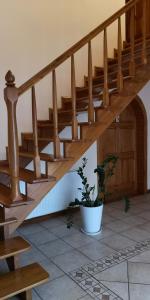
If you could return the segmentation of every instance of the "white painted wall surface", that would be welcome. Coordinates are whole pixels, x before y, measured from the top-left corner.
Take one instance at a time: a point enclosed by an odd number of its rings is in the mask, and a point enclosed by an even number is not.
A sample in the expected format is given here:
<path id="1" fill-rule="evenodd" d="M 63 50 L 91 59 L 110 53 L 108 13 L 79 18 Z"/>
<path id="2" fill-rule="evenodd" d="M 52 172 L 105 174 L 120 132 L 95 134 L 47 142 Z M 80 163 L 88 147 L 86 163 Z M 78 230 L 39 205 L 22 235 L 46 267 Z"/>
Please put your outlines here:
<path id="1" fill-rule="evenodd" d="M 68 204 L 72 201 L 77 197 L 77 198 L 81 199 L 81 195 L 79 191 L 78 192 L 78 187 L 82 187 L 81 181 L 80 177 L 72 170 L 76 170 L 81 164 L 81 161 L 84 156 L 88 159 L 87 169 L 86 167 L 85 173 L 88 179 L 88 181 L 90 185 L 91 186 L 95 185 L 96 189 L 95 190 L 95 196 L 97 193 L 97 178 L 96 174 L 92 171 L 96 168 L 97 164 L 97 143 L 95 142 L 82 157 L 73 167 L 57 184 L 51 191 L 52 192 L 48 193 L 40 203 L 32 212 L 27 218 L 31 218 L 63 210 L 68 207 Z"/>
<path id="2" fill-rule="evenodd" d="M 148 146 L 147 151 L 148 154 L 147 159 L 147 188 L 150 189 L 150 80 L 145 87 L 140 91 L 139 96 L 142 100 L 146 110 L 147 115 L 147 119 L 148 123 L 147 122 L 148 127 L 147 142 L 147 148 Z"/>

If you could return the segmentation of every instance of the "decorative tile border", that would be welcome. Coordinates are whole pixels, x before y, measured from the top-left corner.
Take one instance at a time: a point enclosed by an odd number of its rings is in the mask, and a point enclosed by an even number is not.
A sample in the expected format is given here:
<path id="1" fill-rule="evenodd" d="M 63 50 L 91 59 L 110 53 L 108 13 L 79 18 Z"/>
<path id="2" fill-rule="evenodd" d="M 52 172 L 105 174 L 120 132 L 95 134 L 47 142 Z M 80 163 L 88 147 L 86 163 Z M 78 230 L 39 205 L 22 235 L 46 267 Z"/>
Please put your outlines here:
<path id="1" fill-rule="evenodd" d="M 128 247 L 124 249 L 116 251 L 116 252 L 109 256 L 102 258 L 83 266 L 79 269 L 73 271 L 69 273 L 69 276 L 83 289 L 94 299 L 97 300 L 123 300 L 123 299 L 119 297 L 119 296 L 110 290 L 100 282 L 94 278 L 94 275 L 114 266 L 139 254 L 147 250 L 150 250 L 150 240 L 144 240 L 146 241 L 139 242 L 134 246 Z"/>

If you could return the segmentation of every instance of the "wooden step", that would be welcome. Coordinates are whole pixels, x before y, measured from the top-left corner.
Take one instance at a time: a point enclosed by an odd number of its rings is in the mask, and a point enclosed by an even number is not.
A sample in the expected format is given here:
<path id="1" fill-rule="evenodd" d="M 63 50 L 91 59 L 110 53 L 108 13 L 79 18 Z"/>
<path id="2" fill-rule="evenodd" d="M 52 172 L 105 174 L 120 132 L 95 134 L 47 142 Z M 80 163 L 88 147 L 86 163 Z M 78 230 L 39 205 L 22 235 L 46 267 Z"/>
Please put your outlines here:
<path id="1" fill-rule="evenodd" d="M 56 179 L 55 177 L 51 176 L 46 176 L 45 174 L 41 174 L 41 176 L 40 178 L 36 178 L 34 172 L 26 169 L 20 168 L 19 171 L 19 179 L 26 182 L 27 183 L 31 184 L 43 182 L 48 182 L 55 181 Z M 0 161 L 0 173 L 4 173 L 5 174 L 10 175 L 10 170 L 8 161 Z"/>
<path id="2" fill-rule="evenodd" d="M 4 240 L 5 241 L 0 241 L 0 260 L 5 259 L 9 257 L 11 257 L 26 251 L 30 249 L 31 247 L 31 245 L 25 240 L 22 237 L 18 236 L 13 238 L 12 238 Z"/>
<path id="3" fill-rule="evenodd" d="M 24 292 L 29 291 L 33 288 L 37 286 L 46 282 L 48 281 L 49 275 L 39 264 L 35 263 L 18 269 L 14 271 L 0 276 L 0 299 L 2 300 L 9 299 L 9 298 Z M 32 297 L 28 298 L 23 298 L 26 299 L 32 299 Z"/>
<path id="4" fill-rule="evenodd" d="M 18 206 L 27 205 L 33 202 L 34 200 L 29 198 L 22 194 L 21 195 L 22 199 L 21 200 L 17 200 L 12 202 L 11 193 L 11 189 L 7 187 L 2 184 L 0 184 L 0 204 L 1 204 L 6 207 L 11 208 L 9 207 L 14 207 Z"/>
<path id="5" fill-rule="evenodd" d="M 39 137 L 38 139 L 38 143 L 39 142 L 49 143 L 54 142 L 54 138 L 50 137 Z M 66 138 L 62 139 L 60 137 L 60 142 L 63 143 L 72 143 L 79 142 L 83 142 L 82 140 L 78 139 L 79 140 L 67 139 L 68 138 L 64 139 Z M 33 134 L 31 133 L 29 134 L 30 133 L 25 134 L 27 133 L 23 133 L 22 136 L 22 138 L 26 141 L 33 141 Z"/>
<path id="6" fill-rule="evenodd" d="M 136 38 L 135 41 L 135 45 L 142 42 L 143 41 L 143 37 L 138 37 L 140 38 Z M 130 42 L 124 41 L 123 44 L 124 48 L 130 47 Z M 150 34 L 147 34 L 146 38 L 147 42 L 150 38 Z"/>
<path id="7" fill-rule="evenodd" d="M 1 220 L 0 218 L 0 227 L 11 224 L 16 223 L 18 221 L 17 218 L 9 218 L 5 220 Z"/>
<path id="8" fill-rule="evenodd" d="M 63 157 L 55 158 L 53 155 L 44 153 L 40 153 L 40 158 L 42 161 L 49 162 L 54 162 L 67 161 L 73 158 L 70 157 L 66 158 Z M 30 158 L 28 159 L 32 159 L 34 158 L 34 154 L 33 152 L 21 151 L 23 152 L 19 152 L 19 156 L 21 157 Z"/>
<path id="9" fill-rule="evenodd" d="M 93 79 L 93 84 L 97 84 L 103 82 L 104 82 L 104 75 L 99 75 L 101 76 L 94 76 Z M 108 73 L 108 79 L 110 80 L 117 79 L 118 73 L 117 67 L 116 70 L 115 70 L 112 72 Z M 124 77 L 130 76 L 129 75 L 129 68 L 124 68 L 122 71 Z M 88 83 L 88 78 L 89 77 L 85 76 L 85 84 L 87 87 Z"/>
<path id="10" fill-rule="evenodd" d="M 122 56 L 122 70 L 126 69 L 128 65 L 128 69 L 129 67 L 129 66 L 131 54 L 132 53 L 128 52 L 123 55 Z M 112 61 L 111 64 L 108 64 L 108 74 L 113 72 L 116 71 L 117 71 L 118 67 L 118 60 L 116 57 L 114 60 L 114 64 Z M 141 51 L 136 51 L 135 54 L 135 61 L 136 67 L 142 66 L 142 58 Z M 95 76 L 102 76 L 104 72 L 102 67 L 95 67 Z M 150 46 L 148 47 L 147 48 L 147 56 L 150 56 Z"/>

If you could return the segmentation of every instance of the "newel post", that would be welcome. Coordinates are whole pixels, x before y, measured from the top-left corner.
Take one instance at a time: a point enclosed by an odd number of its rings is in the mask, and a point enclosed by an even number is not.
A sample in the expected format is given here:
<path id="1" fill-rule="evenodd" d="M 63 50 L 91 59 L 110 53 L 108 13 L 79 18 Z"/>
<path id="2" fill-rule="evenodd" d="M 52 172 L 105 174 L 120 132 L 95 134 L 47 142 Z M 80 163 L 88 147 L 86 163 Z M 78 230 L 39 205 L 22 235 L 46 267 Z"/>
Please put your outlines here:
<path id="1" fill-rule="evenodd" d="M 11 180 L 11 190 L 12 202 L 21 199 L 20 191 L 19 186 L 19 160 L 18 139 L 17 123 L 16 116 L 16 107 L 18 99 L 18 90 L 15 85 L 15 78 L 11 71 L 8 71 L 5 77 L 6 81 L 6 87 L 4 90 L 4 97 L 6 104 L 7 108 L 8 120 L 8 156 L 10 172 Z"/>

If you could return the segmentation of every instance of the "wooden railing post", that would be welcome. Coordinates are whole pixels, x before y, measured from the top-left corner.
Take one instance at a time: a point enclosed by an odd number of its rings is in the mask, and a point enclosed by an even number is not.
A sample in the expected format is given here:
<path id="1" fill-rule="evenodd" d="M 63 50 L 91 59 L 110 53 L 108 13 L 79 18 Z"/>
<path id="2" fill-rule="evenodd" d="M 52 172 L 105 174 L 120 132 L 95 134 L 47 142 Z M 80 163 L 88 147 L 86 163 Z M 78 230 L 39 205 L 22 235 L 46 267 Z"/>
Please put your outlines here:
<path id="1" fill-rule="evenodd" d="M 8 71 L 5 78 L 6 80 L 6 86 L 7 86 L 4 90 L 4 98 L 6 103 L 8 116 L 8 156 L 10 172 L 11 184 L 11 192 L 12 202 L 14 201 L 21 200 L 22 198 L 20 193 L 19 184 L 19 160 L 18 139 L 18 132 L 17 128 L 16 111 L 16 107 L 18 99 L 18 90 L 15 86 L 15 78 L 11 71 Z"/>
<path id="2" fill-rule="evenodd" d="M 135 52 L 134 54 L 135 50 L 135 7 L 133 7 L 130 12 L 130 37 L 131 53 L 131 57 L 129 67 L 129 72 L 130 76 L 135 76 Z"/>
<path id="3" fill-rule="evenodd" d="M 36 101 L 35 88 L 33 85 L 32 90 L 32 121 L 33 133 L 34 149 L 34 170 L 35 176 L 36 178 L 40 178 L 41 176 L 40 158 L 39 152 L 38 141 L 38 135 L 37 118 L 37 112 Z"/>
<path id="4" fill-rule="evenodd" d="M 94 121 L 94 113 L 93 96 L 93 86 L 92 69 L 92 56 L 91 41 L 89 41 L 88 44 L 88 88 L 89 96 L 88 113 L 88 121 L 89 123 L 93 123 Z"/>
<path id="5" fill-rule="evenodd" d="M 143 4 L 143 18 L 142 27 L 143 31 L 142 29 L 143 33 L 143 40 L 142 55 L 142 60 L 143 64 L 147 64 L 147 56 L 146 51 L 147 53 L 146 48 L 146 28 L 147 14 L 146 9 L 147 5 L 146 4 L 146 0 L 142 0 Z"/>
<path id="6" fill-rule="evenodd" d="M 73 140 L 77 140 L 78 138 L 78 125 L 76 113 L 76 91 L 75 74 L 75 70 L 74 55 L 72 55 L 71 58 L 71 90 L 72 106 L 72 138 Z"/>
<path id="7" fill-rule="evenodd" d="M 108 80 L 108 54 L 107 37 L 107 28 L 105 28 L 104 31 L 104 39 L 103 43 L 104 43 L 103 49 L 104 65 L 104 81 L 103 98 L 103 105 L 106 107 L 110 105 L 109 99 L 109 95 Z"/>
<path id="8" fill-rule="evenodd" d="M 60 158 L 60 141 L 58 133 L 58 116 L 57 99 L 57 94 L 56 77 L 56 73 L 54 69 L 52 72 L 52 91 L 53 107 L 53 116 L 54 132 L 54 157 L 56 158 Z"/>
<path id="9" fill-rule="evenodd" d="M 123 81 L 122 66 L 122 40 L 121 25 L 121 17 L 119 17 L 118 20 L 118 89 L 120 92 L 123 88 Z"/>

